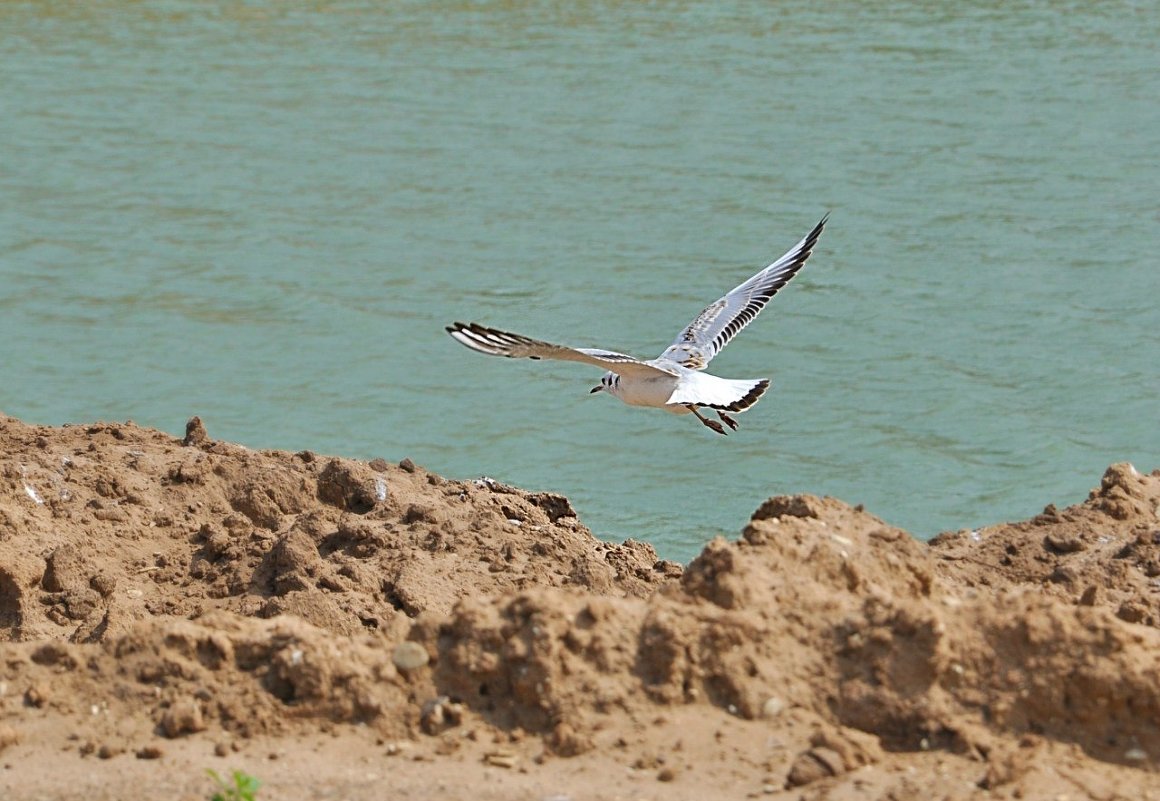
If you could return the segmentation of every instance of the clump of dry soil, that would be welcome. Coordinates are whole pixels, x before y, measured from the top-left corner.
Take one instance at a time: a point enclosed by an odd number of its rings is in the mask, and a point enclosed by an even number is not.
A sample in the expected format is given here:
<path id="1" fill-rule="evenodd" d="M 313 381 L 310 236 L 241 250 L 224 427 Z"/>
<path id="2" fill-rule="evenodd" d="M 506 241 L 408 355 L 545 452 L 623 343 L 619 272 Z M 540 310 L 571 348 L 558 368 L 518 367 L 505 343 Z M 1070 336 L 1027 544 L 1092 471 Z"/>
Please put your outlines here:
<path id="1" fill-rule="evenodd" d="M 416 466 L 249 449 L 212 440 L 195 418 L 183 440 L 127 423 L 49 428 L 0 417 L 0 796 L 120 799 L 144 783 L 159 797 L 205 798 L 204 768 L 239 765 L 266 780 L 262 798 L 687 798 L 764 796 L 792 798 L 1160 798 L 1160 502 L 1160 472 L 1143 476 L 1127 465 L 1112 466 L 1086 502 L 1020 523 L 941 536 L 928 545 L 860 509 L 826 497 L 773 497 L 761 504 L 736 541 L 713 540 L 687 568 L 658 559 L 650 545 L 596 541 L 562 496 L 522 491 L 493 481 L 450 481 Z"/>

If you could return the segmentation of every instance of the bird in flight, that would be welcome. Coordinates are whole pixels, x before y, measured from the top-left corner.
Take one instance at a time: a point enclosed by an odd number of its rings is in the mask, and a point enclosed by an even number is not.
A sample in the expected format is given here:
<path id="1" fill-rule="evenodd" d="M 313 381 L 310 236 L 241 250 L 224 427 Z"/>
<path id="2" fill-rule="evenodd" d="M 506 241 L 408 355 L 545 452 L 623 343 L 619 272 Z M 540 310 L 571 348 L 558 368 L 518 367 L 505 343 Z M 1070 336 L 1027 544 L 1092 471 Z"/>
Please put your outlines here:
<path id="1" fill-rule="evenodd" d="M 657 408 L 676 414 L 693 413 L 701 423 L 719 434 L 727 434 L 721 423 L 702 414 L 700 408 L 712 409 L 731 430 L 739 428 L 735 419 L 725 412 L 740 413 L 752 407 L 769 387 L 770 379 L 725 379 L 703 372 L 713 358 L 763 309 L 770 299 L 795 276 L 807 261 L 828 219 L 828 214 L 787 253 L 701 311 L 657 359 L 640 360 L 625 354 L 602 349 L 565 347 L 474 323 L 456 322 L 445 328 L 454 339 L 471 349 L 491 355 L 580 362 L 607 369 L 600 382 L 590 393 L 605 392 L 630 405 Z"/>

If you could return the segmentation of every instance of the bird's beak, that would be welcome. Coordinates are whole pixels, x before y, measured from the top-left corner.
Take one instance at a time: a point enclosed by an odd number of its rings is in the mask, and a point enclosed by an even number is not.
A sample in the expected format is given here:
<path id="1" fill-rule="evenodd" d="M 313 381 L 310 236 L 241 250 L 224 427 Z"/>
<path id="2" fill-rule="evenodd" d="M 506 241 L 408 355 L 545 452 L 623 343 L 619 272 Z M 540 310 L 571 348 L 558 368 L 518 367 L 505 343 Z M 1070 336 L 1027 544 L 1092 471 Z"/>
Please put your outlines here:
<path id="1" fill-rule="evenodd" d="M 600 391 L 604 388 L 603 385 L 598 385 L 596 386 L 590 390 L 590 394 L 592 394 L 596 393 Z"/>

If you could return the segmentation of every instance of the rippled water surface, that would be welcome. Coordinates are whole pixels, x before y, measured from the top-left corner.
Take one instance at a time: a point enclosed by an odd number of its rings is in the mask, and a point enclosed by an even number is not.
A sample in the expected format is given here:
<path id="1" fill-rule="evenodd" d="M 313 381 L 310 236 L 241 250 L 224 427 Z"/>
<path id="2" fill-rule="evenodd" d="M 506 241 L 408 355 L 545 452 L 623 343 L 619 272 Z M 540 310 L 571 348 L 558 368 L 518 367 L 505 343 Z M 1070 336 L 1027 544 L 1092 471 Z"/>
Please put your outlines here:
<path id="1" fill-rule="evenodd" d="M 212 435 L 253 445 L 415 461 L 454 477 L 480 476 L 567 493 L 598 535 L 648 539 L 667 557 L 686 559 L 714 533 L 734 533 L 766 495 L 807 491 L 841 496 L 921 535 L 1035 514 L 1044 503 L 1078 501 L 1110 461 L 1160 465 L 1160 263 L 1160 77 L 1155 58 L 1160 19 L 1152 3 L 836 3 L 152 2 L 21 2 L 0 4 L 0 410 L 33 422 L 130 419 L 179 434 L 188 415 L 201 414 Z M 789 247 L 829 209 L 833 217 L 807 269 L 712 366 L 726 377 L 774 377 L 774 388 L 727 439 L 683 419 L 586 394 L 600 373 L 579 365 L 488 359 L 457 346 L 441 329 L 454 319 L 476 320 L 576 346 L 602 346 L 654 357 L 701 307 Z"/>

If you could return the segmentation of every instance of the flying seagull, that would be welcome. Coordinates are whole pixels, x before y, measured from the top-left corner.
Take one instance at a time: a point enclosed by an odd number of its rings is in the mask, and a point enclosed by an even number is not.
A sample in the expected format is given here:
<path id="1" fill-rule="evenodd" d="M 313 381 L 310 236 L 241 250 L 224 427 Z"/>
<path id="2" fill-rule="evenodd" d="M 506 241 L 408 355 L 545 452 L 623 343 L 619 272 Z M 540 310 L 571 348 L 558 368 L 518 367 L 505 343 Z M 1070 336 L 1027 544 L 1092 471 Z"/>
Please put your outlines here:
<path id="1" fill-rule="evenodd" d="M 699 408 L 712 408 L 726 425 L 735 431 L 739 424 L 725 412 L 741 413 L 754 405 L 770 385 L 770 379 L 725 379 L 702 372 L 712 360 L 804 266 L 828 219 L 828 214 L 786 254 L 702 310 L 657 359 L 645 360 L 603 349 L 575 348 L 557 345 L 473 323 L 456 322 L 445 328 L 454 339 L 474 350 L 491 355 L 581 362 L 607 369 L 599 384 L 589 392 L 607 392 L 629 405 L 659 408 L 675 414 L 693 413 L 705 426 L 720 434 L 727 434 L 720 422 L 701 415 Z"/>

